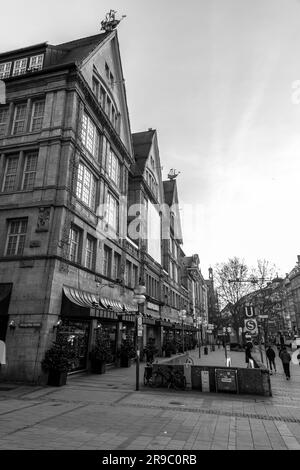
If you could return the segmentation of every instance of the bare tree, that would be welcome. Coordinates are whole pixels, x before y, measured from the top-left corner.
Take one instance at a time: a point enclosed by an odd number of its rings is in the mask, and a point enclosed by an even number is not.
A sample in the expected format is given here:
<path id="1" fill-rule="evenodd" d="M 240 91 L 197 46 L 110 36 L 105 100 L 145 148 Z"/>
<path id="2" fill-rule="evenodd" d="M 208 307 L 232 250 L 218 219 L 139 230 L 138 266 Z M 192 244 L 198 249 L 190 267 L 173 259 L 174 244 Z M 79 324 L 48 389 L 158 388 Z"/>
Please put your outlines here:
<path id="1" fill-rule="evenodd" d="M 244 297 L 253 290 L 253 284 L 249 282 L 249 278 L 252 274 L 249 269 L 244 260 L 237 257 L 234 257 L 225 262 L 216 265 L 214 270 L 215 274 L 215 278 L 218 295 L 220 300 L 221 308 L 223 307 L 224 314 L 223 319 L 224 325 L 230 324 L 236 333 L 237 338 L 239 338 L 239 327 L 244 327 L 244 308 L 240 301 Z"/>

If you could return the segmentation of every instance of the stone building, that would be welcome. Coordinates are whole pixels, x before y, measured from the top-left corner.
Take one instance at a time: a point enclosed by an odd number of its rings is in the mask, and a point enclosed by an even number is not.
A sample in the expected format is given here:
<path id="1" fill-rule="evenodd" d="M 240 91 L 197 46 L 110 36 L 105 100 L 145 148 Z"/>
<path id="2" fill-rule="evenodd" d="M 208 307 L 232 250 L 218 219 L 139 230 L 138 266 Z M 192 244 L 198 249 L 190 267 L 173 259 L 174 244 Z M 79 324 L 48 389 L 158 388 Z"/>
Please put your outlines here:
<path id="1" fill-rule="evenodd" d="M 114 352 L 118 341 L 118 331 L 125 326 L 133 332 L 136 307 L 132 302 L 134 277 L 138 278 L 139 256 L 127 239 L 126 207 L 123 200 L 127 193 L 128 172 L 133 160 L 131 135 L 117 33 L 113 31 L 54 46 L 44 43 L 0 55 L 0 77 L 6 84 L 7 104 L 0 108 L 1 182 L 0 206 L 1 254 L 0 270 L 1 292 L 1 337 L 6 340 L 8 363 L 5 372 L 8 378 L 37 382 L 42 380 L 40 363 L 45 351 L 57 333 L 56 323 L 61 319 L 60 334 L 71 334 L 79 355 L 75 369 L 86 368 L 89 348 L 99 320 L 108 331 Z M 127 263 L 132 265 L 131 278 L 126 270 Z"/>
<path id="2" fill-rule="evenodd" d="M 6 102 L 0 106 L 0 339 L 6 342 L 7 364 L 0 371 L 0 379 L 44 383 L 45 377 L 40 365 L 45 352 L 57 336 L 68 337 L 77 353 L 72 372 L 89 369 L 89 354 L 99 327 L 105 330 L 110 340 L 113 363 L 117 362 L 117 351 L 123 336 L 135 339 L 136 305 L 134 301 L 134 287 L 141 282 L 146 284 L 146 301 L 143 307 L 143 345 L 153 336 L 161 355 L 164 340 L 168 334 L 181 334 L 180 310 L 186 309 L 185 331 L 195 332 L 193 320 L 200 311 L 201 298 L 192 294 L 192 308 L 189 290 L 193 277 L 190 272 L 185 283 L 181 231 L 175 235 L 174 220 L 180 228 L 176 180 L 162 181 L 159 152 L 156 131 L 131 134 L 117 32 L 114 28 L 99 34 L 57 45 L 43 43 L 0 54 L 0 79 L 5 82 Z M 141 221 L 132 210 L 132 204 L 139 204 L 146 213 L 139 238 L 132 235 L 132 226 Z M 162 227 L 167 227 L 168 237 L 162 233 Z"/>

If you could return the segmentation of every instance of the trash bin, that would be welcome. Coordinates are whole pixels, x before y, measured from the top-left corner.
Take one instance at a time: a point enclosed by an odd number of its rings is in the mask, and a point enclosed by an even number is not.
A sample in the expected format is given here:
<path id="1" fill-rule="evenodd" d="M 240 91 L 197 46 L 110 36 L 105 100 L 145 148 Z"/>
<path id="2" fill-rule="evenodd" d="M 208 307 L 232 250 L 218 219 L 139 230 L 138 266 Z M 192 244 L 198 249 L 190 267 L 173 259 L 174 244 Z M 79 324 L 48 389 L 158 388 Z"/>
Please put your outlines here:
<path id="1" fill-rule="evenodd" d="M 206 346 L 204 346 L 204 355 L 208 355 L 208 347 Z"/>

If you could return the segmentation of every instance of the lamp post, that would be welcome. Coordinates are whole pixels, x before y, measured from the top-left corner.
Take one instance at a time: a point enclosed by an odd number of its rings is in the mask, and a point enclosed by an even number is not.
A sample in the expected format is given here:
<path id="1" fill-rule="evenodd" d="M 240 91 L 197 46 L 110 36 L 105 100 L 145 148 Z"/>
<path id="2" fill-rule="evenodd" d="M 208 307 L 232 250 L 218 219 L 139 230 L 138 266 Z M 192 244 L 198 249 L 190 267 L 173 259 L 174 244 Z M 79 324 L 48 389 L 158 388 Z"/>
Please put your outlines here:
<path id="1" fill-rule="evenodd" d="M 142 336 L 142 318 L 140 306 L 145 302 L 146 298 L 145 296 L 146 288 L 144 285 L 139 285 L 135 287 L 133 300 L 138 304 L 138 313 L 136 316 L 136 391 L 140 390 L 139 389 L 139 374 L 140 358 L 139 337 Z"/>
<path id="2" fill-rule="evenodd" d="M 184 321 L 186 318 L 186 310 L 184 309 L 182 310 L 180 310 L 179 315 L 180 320 L 181 318 L 182 324 L 182 329 L 183 345 L 183 352 L 185 352 L 184 335 Z"/>
<path id="3" fill-rule="evenodd" d="M 200 329 L 202 326 L 202 319 L 198 317 L 197 319 L 198 335 L 199 351 L 199 358 L 201 358 L 201 344 Z"/>

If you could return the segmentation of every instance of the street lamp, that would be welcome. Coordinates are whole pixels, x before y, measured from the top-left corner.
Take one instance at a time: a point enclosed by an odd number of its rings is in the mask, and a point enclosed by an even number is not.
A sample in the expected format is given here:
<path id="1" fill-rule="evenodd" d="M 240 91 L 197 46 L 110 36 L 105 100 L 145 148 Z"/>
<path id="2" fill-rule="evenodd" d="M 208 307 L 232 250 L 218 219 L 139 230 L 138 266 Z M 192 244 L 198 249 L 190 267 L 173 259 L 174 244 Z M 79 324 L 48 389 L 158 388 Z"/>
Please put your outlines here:
<path id="1" fill-rule="evenodd" d="M 197 319 L 198 335 L 199 352 L 199 359 L 201 356 L 201 341 L 200 332 L 200 328 L 202 328 L 202 319 L 198 317 Z"/>
<path id="2" fill-rule="evenodd" d="M 142 336 L 143 332 L 142 325 L 142 318 L 140 306 L 145 302 L 146 298 L 145 296 L 146 288 L 144 285 L 139 285 L 135 287 L 133 301 L 137 303 L 138 305 L 138 313 L 136 316 L 136 391 L 140 390 L 139 389 L 139 374 L 140 356 L 139 341 L 139 337 Z"/>
<path id="3" fill-rule="evenodd" d="M 182 310 L 180 310 L 179 315 L 180 320 L 181 318 L 182 324 L 182 328 L 183 344 L 183 352 L 185 352 L 184 337 L 184 321 L 186 318 L 186 310 L 184 309 Z"/>

